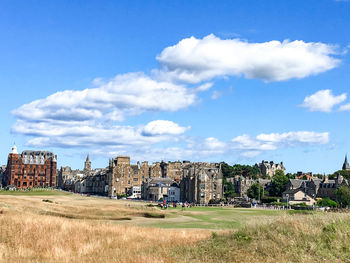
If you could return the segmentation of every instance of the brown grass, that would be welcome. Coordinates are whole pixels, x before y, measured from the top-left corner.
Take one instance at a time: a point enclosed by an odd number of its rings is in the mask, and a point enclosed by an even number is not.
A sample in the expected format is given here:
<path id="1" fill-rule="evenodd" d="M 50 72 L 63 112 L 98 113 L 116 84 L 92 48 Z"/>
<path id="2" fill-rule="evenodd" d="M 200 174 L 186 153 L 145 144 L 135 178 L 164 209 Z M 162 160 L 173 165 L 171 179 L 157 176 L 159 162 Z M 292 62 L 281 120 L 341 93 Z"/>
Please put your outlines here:
<path id="1" fill-rule="evenodd" d="M 164 220 L 175 223 L 181 217 L 174 215 L 171 219 L 145 218 L 148 213 L 153 216 L 169 214 L 141 203 L 121 202 L 112 200 L 71 195 L 50 197 L 30 196 L 0 196 L 0 262 L 131 262 L 245 262 L 253 263 L 292 262 L 302 263 L 307 262 L 350 262 L 350 215 L 338 213 L 289 214 L 285 213 L 278 216 L 266 216 L 252 217 L 237 231 L 229 231 L 212 234 L 210 230 L 176 229 L 164 229 L 145 227 L 139 227 L 132 225 L 138 222 Z M 128 218 L 133 220 L 122 220 Z"/>
<path id="2" fill-rule="evenodd" d="M 9 198 L 0 198 L 0 262 L 175 262 L 170 253 L 170 248 L 184 245 L 188 245 L 208 237 L 211 232 L 200 230 L 185 231 L 181 230 L 166 230 L 154 228 L 146 228 L 115 224 L 111 221 L 113 217 L 138 216 L 144 213 L 143 208 L 118 205 L 108 200 L 101 202 L 106 205 L 100 210 L 94 206 L 102 201 L 90 198 L 88 202 L 80 203 L 81 199 L 73 200 L 67 205 L 67 197 L 54 198 L 56 203 L 42 202 L 40 198 L 27 197 Z M 71 219 L 59 216 L 43 214 L 43 210 L 50 213 L 53 209 L 60 213 L 67 211 L 74 216 L 85 213 L 88 219 Z M 82 206 L 77 206 L 78 202 Z M 100 219 L 96 220 L 100 215 Z"/>

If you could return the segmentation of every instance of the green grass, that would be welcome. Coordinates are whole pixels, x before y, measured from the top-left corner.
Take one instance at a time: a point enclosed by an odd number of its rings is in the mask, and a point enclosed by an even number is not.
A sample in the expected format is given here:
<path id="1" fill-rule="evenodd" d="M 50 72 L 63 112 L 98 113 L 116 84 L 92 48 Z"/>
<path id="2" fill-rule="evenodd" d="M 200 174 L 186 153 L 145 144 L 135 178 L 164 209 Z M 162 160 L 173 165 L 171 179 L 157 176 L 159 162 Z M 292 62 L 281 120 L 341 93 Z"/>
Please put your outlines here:
<path id="1" fill-rule="evenodd" d="M 174 220 L 168 221 L 167 220 L 158 222 L 151 224 L 155 227 L 166 228 L 189 228 L 212 229 L 237 229 L 241 227 L 247 220 L 254 220 L 259 219 L 263 220 L 263 218 L 270 216 L 275 216 L 285 214 L 285 211 L 273 210 L 247 209 L 233 208 L 210 207 L 194 207 L 183 210 L 182 208 L 172 209 L 174 208 L 169 209 L 172 218 L 181 216 L 183 218 L 181 220 L 175 221 Z"/>
<path id="2" fill-rule="evenodd" d="M 4 195 L 21 196 L 50 196 L 65 195 L 69 195 L 69 193 L 56 190 L 46 189 L 33 189 L 31 190 L 22 190 L 14 191 L 0 190 L 0 195 Z"/>
<path id="3" fill-rule="evenodd" d="M 291 215 L 266 224 L 247 227 L 243 227 L 236 231 L 230 231 L 227 233 L 212 233 L 212 238 L 204 240 L 193 246 L 175 248 L 172 252 L 175 259 L 184 262 L 216 262 L 220 263 L 229 262 L 248 262 L 252 263 L 263 262 L 294 262 L 298 263 L 307 262 L 349 262 L 350 252 L 349 244 L 350 240 L 350 221 L 345 215 L 329 214 L 299 214 Z"/>

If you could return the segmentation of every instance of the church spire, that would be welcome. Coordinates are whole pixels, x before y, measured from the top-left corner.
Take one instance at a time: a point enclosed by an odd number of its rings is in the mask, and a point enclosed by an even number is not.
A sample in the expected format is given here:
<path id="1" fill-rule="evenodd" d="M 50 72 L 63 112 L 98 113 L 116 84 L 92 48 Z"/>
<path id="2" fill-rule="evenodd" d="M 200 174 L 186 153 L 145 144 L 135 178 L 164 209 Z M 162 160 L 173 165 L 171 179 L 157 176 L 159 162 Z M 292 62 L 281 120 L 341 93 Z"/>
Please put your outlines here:
<path id="1" fill-rule="evenodd" d="M 90 158 L 88 153 L 86 160 L 84 164 L 84 173 L 85 175 L 89 175 L 91 171 L 91 163 Z"/>
<path id="2" fill-rule="evenodd" d="M 342 170 L 350 170 L 350 166 L 347 159 L 347 155 L 346 153 L 344 163 L 342 167 Z"/>

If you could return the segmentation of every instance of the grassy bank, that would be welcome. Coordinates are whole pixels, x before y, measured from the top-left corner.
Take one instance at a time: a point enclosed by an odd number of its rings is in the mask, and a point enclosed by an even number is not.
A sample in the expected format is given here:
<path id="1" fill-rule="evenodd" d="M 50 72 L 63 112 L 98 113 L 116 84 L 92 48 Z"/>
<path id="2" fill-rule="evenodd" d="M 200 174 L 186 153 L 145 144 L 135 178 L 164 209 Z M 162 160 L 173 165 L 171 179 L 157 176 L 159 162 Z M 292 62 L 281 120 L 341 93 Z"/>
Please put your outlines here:
<path id="1" fill-rule="evenodd" d="M 214 232 L 211 238 L 200 242 L 193 246 L 187 247 L 181 246 L 175 249 L 173 253 L 174 257 L 184 262 L 247 262 L 252 263 L 271 262 L 350 262 L 350 219 L 348 215 L 344 214 L 328 214 L 316 213 L 308 215 L 296 214 L 291 217 L 287 215 L 272 219 L 271 218 L 264 224 L 248 224 L 237 231 L 233 232 L 217 234 Z"/>

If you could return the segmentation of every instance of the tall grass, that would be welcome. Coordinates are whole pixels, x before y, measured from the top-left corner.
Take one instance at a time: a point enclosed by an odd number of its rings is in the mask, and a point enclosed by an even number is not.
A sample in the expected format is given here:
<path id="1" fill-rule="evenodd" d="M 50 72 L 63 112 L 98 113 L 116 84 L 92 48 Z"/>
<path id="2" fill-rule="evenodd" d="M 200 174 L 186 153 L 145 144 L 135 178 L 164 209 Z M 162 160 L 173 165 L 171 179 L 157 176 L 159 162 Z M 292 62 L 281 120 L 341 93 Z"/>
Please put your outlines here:
<path id="1" fill-rule="evenodd" d="M 274 216 L 260 214 L 247 218 L 247 210 L 241 210 L 242 216 L 247 219 L 236 231 L 215 232 L 198 229 L 165 229 L 134 226 L 135 222 L 166 220 L 159 218 L 168 214 L 142 204 L 118 202 L 112 200 L 74 196 L 57 196 L 51 197 L 29 196 L 0 196 L 0 262 L 96 262 L 207 262 L 247 262 L 252 263 L 269 262 L 350 262 L 350 214 L 332 213 L 291 214 L 285 213 Z M 182 223 L 173 213 L 170 222 Z M 223 214 L 216 211 L 219 220 Z M 199 219 L 194 218 L 190 221 L 194 224 Z M 232 214 L 238 217 L 238 210 Z M 152 214 L 152 218 L 145 217 Z M 121 219 L 133 219 L 128 221 Z"/>
<path id="2" fill-rule="evenodd" d="M 170 248 L 177 246 L 187 245 L 208 237 L 209 233 L 200 230 L 194 231 L 165 230 L 153 228 L 143 228 L 124 225 L 117 225 L 109 222 L 85 220 L 73 220 L 59 217 L 22 213 L 10 211 L 5 211 L 0 214 L 0 262 L 136 262 L 175 262 L 170 253 Z"/>
<path id="3" fill-rule="evenodd" d="M 286 215 L 274 218 L 270 217 L 265 219 L 263 224 L 256 222 L 250 222 L 244 227 L 237 231 L 224 234 L 213 234 L 211 238 L 200 242 L 194 246 L 185 247 L 179 247 L 174 251 L 174 256 L 183 262 L 247 262 L 251 263 L 270 262 L 298 262 L 302 263 L 307 262 L 350 262 L 350 217 L 346 214 L 329 214 L 318 213 L 307 215 Z"/>

